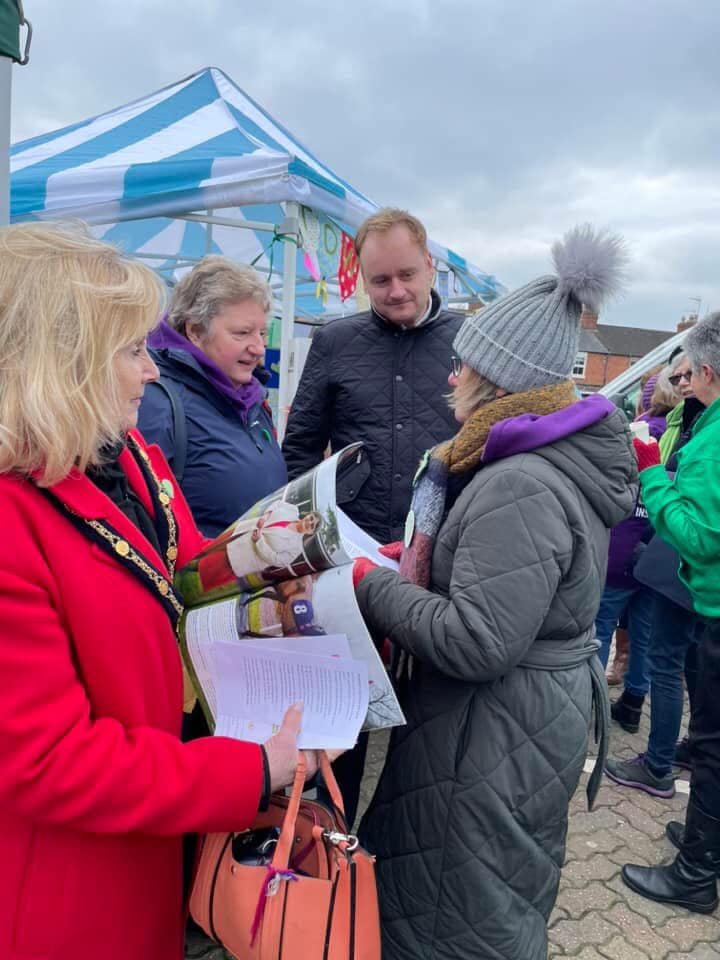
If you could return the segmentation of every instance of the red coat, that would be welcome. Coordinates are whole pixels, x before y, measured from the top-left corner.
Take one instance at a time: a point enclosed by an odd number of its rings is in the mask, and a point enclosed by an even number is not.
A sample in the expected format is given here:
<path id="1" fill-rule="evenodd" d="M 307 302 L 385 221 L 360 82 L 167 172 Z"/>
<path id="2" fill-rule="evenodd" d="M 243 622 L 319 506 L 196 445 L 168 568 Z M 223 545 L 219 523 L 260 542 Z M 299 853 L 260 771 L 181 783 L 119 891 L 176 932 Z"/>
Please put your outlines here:
<path id="1" fill-rule="evenodd" d="M 134 576 L 80 533 L 27 481 L 5 474 L 0 477 L 0 917 L 0 959 L 13 960 L 180 960 L 182 952 L 181 834 L 245 828 L 254 818 L 261 792 L 262 766 L 260 747 L 223 738 L 207 738 L 184 744 L 179 740 L 183 692 L 181 665 L 173 628 L 164 609 Z M 53 489 L 80 516 L 105 519 L 162 570 L 165 564 L 135 526 L 84 475 L 74 472 Z M 173 506 L 179 529 L 179 564 L 185 563 L 204 544 L 175 481 Z M 131 486 L 150 513 L 153 508 L 139 470 L 127 449 L 120 457 Z M 147 448 L 156 473 L 162 478 L 173 476 L 157 447 Z"/>

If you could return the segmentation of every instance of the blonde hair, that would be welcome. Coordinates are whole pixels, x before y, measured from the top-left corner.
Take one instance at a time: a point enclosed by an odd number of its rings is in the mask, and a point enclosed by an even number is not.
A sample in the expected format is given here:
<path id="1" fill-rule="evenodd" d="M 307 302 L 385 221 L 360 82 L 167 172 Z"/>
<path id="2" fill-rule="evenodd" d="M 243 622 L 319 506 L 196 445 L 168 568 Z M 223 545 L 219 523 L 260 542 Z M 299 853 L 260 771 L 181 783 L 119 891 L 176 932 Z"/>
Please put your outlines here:
<path id="1" fill-rule="evenodd" d="M 371 232 L 378 233 L 385 233 L 395 226 L 400 225 L 406 227 L 411 235 L 418 245 L 423 253 L 428 253 L 427 238 L 427 233 L 422 223 L 415 217 L 408 212 L 398 208 L 388 207 L 380 210 L 366 219 L 358 229 L 355 237 L 354 244 L 357 255 L 359 256 L 363 245 Z"/>
<path id="2" fill-rule="evenodd" d="M 655 384 L 648 408 L 647 413 L 652 416 L 664 416 L 679 403 L 679 395 L 673 387 L 669 380 L 673 368 L 669 366 L 661 370 Z"/>
<path id="3" fill-rule="evenodd" d="M 49 486 L 65 478 L 75 465 L 83 472 L 89 464 L 98 463 L 100 447 L 120 439 L 122 416 L 114 360 L 119 350 L 143 339 L 156 322 L 162 305 L 162 287 L 150 269 L 120 253 L 114 246 L 95 240 L 82 224 L 23 223 L 0 230 L 0 472 L 36 473 L 42 485 Z"/>
<path id="4" fill-rule="evenodd" d="M 463 369 L 467 369 L 468 373 L 462 380 L 458 381 L 452 393 L 448 395 L 448 401 L 450 408 L 464 415 L 469 415 L 480 407 L 497 399 L 497 386 L 486 379 L 473 368 L 465 364 Z"/>
<path id="5" fill-rule="evenodd" d="M 200 334 L 208 334 L 213 318 L 227 305 L 248 300 L 256 302 L 267 316 L 272 308 L 272 296 L 268 285 L 252 267 L 237 264 L 225 257 L 213 255 L 204 257 L 192 270 L 181 279 L 174 289 L 168 312 L 168 323 L 178 332 L 185 336 L 186 323 L 199 329 Z"/>

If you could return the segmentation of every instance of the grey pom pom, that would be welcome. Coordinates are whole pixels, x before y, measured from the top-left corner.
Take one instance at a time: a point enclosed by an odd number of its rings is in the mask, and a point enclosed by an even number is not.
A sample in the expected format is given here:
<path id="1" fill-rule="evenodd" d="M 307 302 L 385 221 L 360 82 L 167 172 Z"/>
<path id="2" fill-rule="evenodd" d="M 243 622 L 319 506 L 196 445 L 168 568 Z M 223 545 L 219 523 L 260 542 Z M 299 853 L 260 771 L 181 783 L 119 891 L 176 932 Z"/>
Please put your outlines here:
<path id="1" fill-rule="evenodd" d="M 587 223 L 575 227 L 553 245 L 552 256 L 559 279 L 559 289 L 571 294 L 581 303 L 596 312 L 604 301 L 621 291 L 626 277 L 628 258 L 624 241 L 621 237 L 603 230 L 596 231 L 591 224 Z"/>

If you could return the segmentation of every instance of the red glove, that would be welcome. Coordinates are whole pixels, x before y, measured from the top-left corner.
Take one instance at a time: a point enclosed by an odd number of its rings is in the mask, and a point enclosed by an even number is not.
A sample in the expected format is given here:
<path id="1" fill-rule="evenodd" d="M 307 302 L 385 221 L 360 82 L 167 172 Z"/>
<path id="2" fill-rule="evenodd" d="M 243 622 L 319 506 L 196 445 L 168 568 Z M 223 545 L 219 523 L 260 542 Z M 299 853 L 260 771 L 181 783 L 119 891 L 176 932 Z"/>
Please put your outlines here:
<path id="1" fill-rule="evenodd" d="M 633 438 L 633 443 L 638 463 L 638 468 L 640 472 L 650 467 L 660 464 L 660 452 L 659 445 L 654 441 L 646 443 L 636 438 Z"/>
<path id="2" fill-rule="evenodd" d="M 400 560 L 403 548 L 403 541 L 395 541 L 379 547 L 379 553 L 388 558 L 395 561 L 399 561 Z"/>
<path id="3" fill-rule="evenodd" d="M 355 560 L 353 564 L 352 576 L 353 586 L 355 591 L 363 577 L 373 569 L 375 569 L 377 565 L 368 559 L 363 557 L 362 557 Z"/>

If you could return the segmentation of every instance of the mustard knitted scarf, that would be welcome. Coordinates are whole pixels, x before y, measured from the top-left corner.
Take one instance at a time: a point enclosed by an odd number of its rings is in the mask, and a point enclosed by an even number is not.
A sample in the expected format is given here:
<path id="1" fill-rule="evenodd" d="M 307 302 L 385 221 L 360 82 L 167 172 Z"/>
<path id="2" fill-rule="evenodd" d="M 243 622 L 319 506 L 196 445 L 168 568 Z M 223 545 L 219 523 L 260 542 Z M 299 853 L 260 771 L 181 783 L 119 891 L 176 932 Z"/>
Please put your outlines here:
<path id="1" fill-rule="evenodd" d="M 414 480 L 414 491 L 405 529 L 405 544 L 400 563 L 400 573 L 412 582 L 424 587 L 428 585 L 430 578 L 430 563 L 435 539 L 444 516 L 449 475 L 460 475 L 479 467 L 490 431 L 496 423 L 525 414 L 546 415 L 568 407 L 578 399 L 574 384 L 570 380 L 505 396 L 481 406 L 472 413 L 455 437 L 427 452 L 422 459 Z"/>

